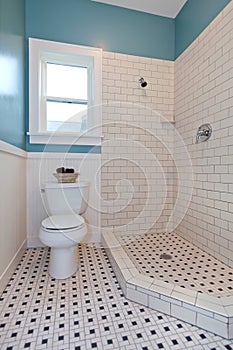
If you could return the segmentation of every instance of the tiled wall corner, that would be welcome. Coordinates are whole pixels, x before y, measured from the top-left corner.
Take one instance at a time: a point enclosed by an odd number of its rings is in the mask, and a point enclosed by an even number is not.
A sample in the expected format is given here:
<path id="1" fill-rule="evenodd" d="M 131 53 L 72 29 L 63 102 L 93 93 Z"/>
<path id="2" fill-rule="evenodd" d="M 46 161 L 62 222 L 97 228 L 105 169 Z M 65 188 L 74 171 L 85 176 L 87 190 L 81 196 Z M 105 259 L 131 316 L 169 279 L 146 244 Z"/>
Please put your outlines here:
<path id="1" fill-rule="evenodd" d="M 193 164 L 194 178 L 193 196 L 186 215 L 176 231 L 180 235 L 192 242 L 220 260 L 233 267 L 232 249 L 233 245 L 233 207 L 232 202 L 233 196 L 233 97 L 233 5 L 231 1 L 226 8 L 219 15 L 175 62 L 175 114 L 176 128 L 183 138 L 188 149 Z M 204 123 L 210 123 L 214 131 L 208 142 L 195 144 L 195 137 L 198 127 Z"/>

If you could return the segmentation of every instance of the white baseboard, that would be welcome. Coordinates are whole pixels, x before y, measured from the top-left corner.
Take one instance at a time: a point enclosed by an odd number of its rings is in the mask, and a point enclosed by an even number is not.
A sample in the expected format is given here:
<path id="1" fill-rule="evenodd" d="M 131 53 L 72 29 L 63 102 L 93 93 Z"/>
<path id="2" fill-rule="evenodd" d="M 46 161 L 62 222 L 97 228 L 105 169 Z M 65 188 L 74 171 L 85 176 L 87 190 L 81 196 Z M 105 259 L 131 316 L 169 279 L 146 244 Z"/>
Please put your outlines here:
<path id="1" fill-rule="evenodd" d="M 25 240 L 20 247 L 8 265 L 5 270 L 0 277 L 0 295 L 4 290 L 5 288 L 16 268 L 24 253 L 27 247 L 26 244 L 26 240 Z"/>

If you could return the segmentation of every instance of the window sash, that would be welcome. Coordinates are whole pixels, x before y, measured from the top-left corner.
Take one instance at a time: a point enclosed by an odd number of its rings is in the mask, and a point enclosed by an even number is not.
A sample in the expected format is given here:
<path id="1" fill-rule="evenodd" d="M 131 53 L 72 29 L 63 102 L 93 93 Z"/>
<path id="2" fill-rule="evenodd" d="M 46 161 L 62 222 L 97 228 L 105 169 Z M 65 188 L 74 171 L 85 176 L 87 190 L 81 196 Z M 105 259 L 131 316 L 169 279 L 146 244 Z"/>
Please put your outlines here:
<path id="1" fill-rule="evenodd" d="M 79 104 L 83 104 L 88 105 L 88 100 L 79 99 L 69 98 L 62 97 L 50 96 L 45 96 L 45 101 L 52 102 L 59 102 L 68 103 Z"/>
<path id="2" fill-rule="evenodd" d="M 46 143 L 48 142 L 56 144 L 99 144 L 102 136 L 102 130 L 101 125 L 102 117 L 102 77 L 102 49 L 84 46 L 32 38 L 29 38 L 29 130 L 27 133 L 30 137 L 30 143 Z M 43 85 L 45 81 L 44 77 L 46 62 L 52 62 L 59 64 L 88 67 L 88 94 L 90 91 L 88 106 L 87 128 L 85 133 L 81 132 L 78 136 L 77 132 L 73 133 L 62 133 L 53 134 L 46 130 L 45 121 L 45 110 L 47 101 L 46 98 L 57 99 L 57 96 L 46 96 L 45 88 Z"/>
<path id="3" fill-rule="evenodd" d="M 49 131 L 47 127 L 49 121 L 47 118 L 47 102 L 58 102 L 65 103 L 80 104 L 87 105 L 87 128 L 91 117 L 91 113 L 89 109 L 93 104 L 94 99 L 92 85 L 93 77 L 91 61 L 89 58 L 85 60 L 81 57 L 76 57 L 76 59 L 68 57 L 65 60 L 63 56 L 61 57 L 57 56 L 57 58 L 52 60 L 47 54 L 46 57 L 42 57 L 41 82 L 42 80 L 41 89 L 41 101 L 40 105 L 42 113 L 40 119 L 40 131 L 45 132 Z M 83 67 L 87 68 L 87 100 L 63 97 L 53 96 L 47 96 L 47 64 L 53 64 L 79 67 Z M 66 133 L 66 131 L 62 131 L 62 133 Z M 57 133 L 60 132 L 58 128 Z"/>
<path id="4" fill-rule="evenodd" d="M 88 88 L 88 82 L 90 71 L 87 65 L 75 64 L 66 64 L 62 63 L 46 62 L 46 95 L 51 96 L 56 96 L 64 98 L 77 99 L 90 99 L 90 91 Z"/>

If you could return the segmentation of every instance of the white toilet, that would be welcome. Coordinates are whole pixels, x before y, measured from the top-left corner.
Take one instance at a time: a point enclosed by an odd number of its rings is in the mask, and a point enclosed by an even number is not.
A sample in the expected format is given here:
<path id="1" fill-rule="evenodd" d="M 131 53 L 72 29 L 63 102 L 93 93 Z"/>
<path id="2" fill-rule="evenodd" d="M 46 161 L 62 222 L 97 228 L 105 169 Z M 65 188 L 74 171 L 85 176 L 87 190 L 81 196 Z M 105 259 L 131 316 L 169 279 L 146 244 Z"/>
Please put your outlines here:
<path id="1" fill-rule="evenodd" d="M 41 187 L 42 198 L 49 217 L 42 221 L 39 236 L 42 243 L 52 248 L 51 251 L 49 266 L 49 272 L 51 276 L 57 279 L 65 279 L 73 275 L 76 271 L 78 267 L 77 244 L 82 241 L 87 232 L 87 228 L 84 219 L 80 214 L 82 214 L 86 211 L 89 194 L 89 182 L 67 183 L 51 183 L 44 183 Z"/>

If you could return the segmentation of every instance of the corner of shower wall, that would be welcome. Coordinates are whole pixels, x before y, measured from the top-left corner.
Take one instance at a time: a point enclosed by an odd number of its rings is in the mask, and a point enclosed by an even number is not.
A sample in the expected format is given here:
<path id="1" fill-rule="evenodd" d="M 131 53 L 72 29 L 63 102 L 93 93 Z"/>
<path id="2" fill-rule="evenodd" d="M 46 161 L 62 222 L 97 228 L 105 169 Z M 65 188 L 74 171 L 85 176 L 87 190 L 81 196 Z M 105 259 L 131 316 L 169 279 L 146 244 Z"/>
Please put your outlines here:
<path id="1" fill-rule="evenodd" d="M 175 62 L 175 112 L 176 128 L 182 137 L 190 155 L 193 166 L 194 180 L 193 193 L 189 208 L 183 220 L 176 230 L 179 235 L 193 243 L 229 266 L 233 268 L 233 203 L 233 188 L 232 165 L 233 143 L 233 105 L 232 94 L 233 84 L 232 75 L 233 55 L 233 43 L 231 37 L 233 22 L 233 5 L 231 1 L 225 8 L 200 35 L 178 58 Z M 211 138 L 206 142 L 195 144 L 195 137 L 198 127 L 204 123 L 211 124 L 213 131 Z M 177 151 L 175 146 L 174 151 Z"/>

